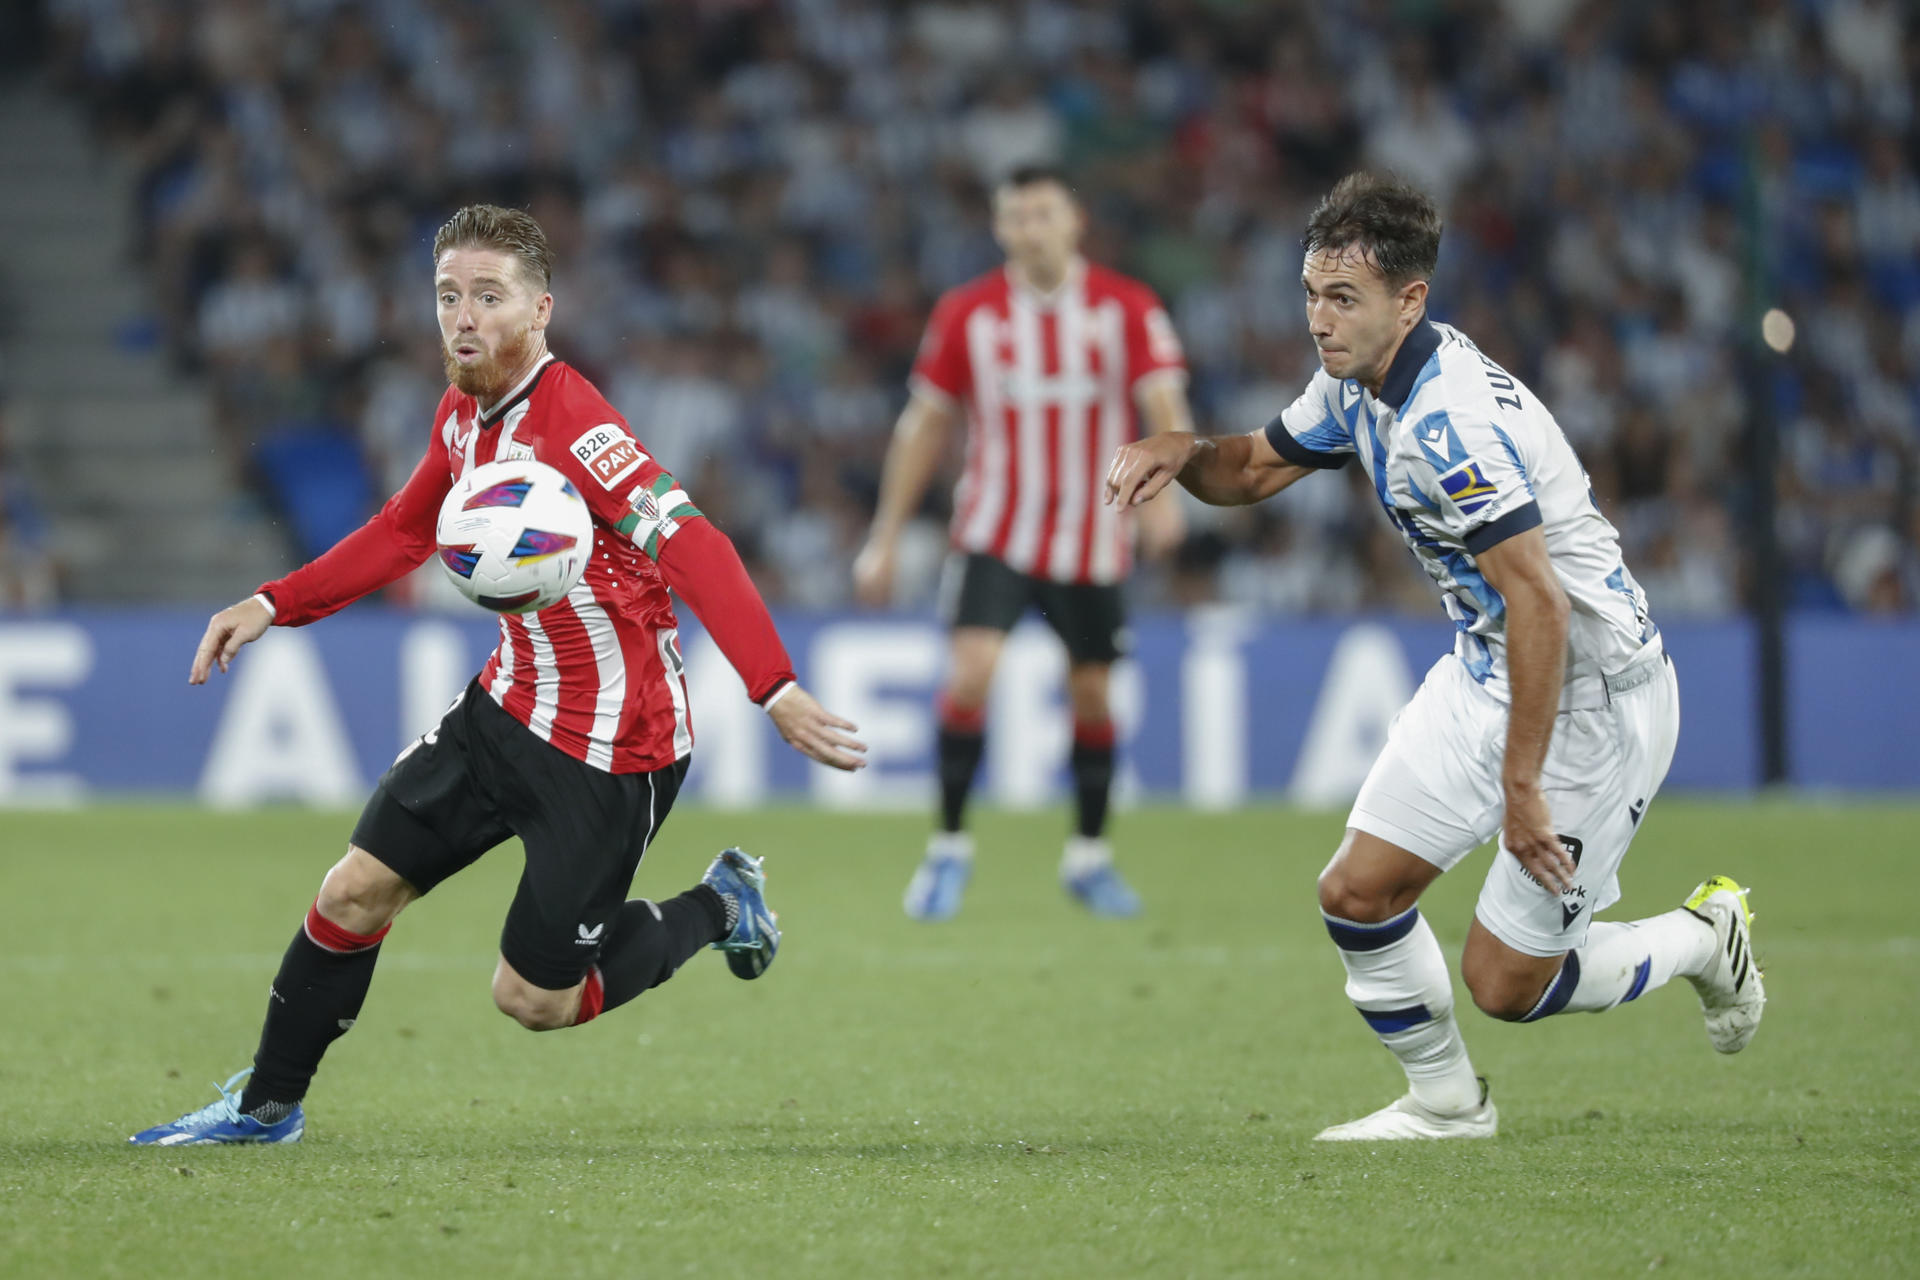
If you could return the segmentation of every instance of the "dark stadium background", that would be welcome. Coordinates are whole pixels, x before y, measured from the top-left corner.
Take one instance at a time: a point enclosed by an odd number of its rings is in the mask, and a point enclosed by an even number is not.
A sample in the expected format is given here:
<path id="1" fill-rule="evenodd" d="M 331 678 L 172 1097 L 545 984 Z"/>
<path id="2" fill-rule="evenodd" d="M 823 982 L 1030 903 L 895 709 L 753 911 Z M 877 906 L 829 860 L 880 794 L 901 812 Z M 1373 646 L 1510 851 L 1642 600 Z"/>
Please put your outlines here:
<path id="1" fill-rule="evenodd" d="M 769 600 L 791 611 L 841 611 L 911 354 L 936 293 L 998 262 L 984 213 L 990 180 L 1021 160 L 1065 165 L 1093 218 L 1090 254 L 1150 281 L 1169 304 L 1193 366 L 1191 394 L 1202 430 L 1248 431 L 1296 394 L 1313 361 L 1298 302 L 1298 229 L 1319 192 L 1356 163 L 1397 168 L 1441 197 L 1449 221 L 1433 309 L 1534 386 L 1574 441 L 1661 621 L 1754 616 L 1761 642 L 1756 700 L 1782 706 L 1774 616 L 1912 615 L 1920 605 L 1920 201 L 1914 125 L 1920 22 L 1895 0 L 1595 3 L 1558 0 L 971 2 L 568 0 L 563 3 L 40 0 L 0 17 L 0 238 L 0 610 L 31 614 L 71 605 L 222 602 L 331 543 L 409 471 L 442 383 L 426 299 L 431 229 L 463 200 L 530 207 L 560 249 L 554 350 L 592 375 L 740 546 Z M 1434 600 L 1355 471 L 1232 513 L 1191 506 L 1193 533 L 1175 558 L 1138 574 L 1134 603 L 1148 613 L 1230 601 L 1279 617 L 1384 613 L 1436 618 Z M 925 610 L 942 544 L 942 489 L 911 539 L 905 608 Z M 1758 314 L 1772 306 L 1792 317 L 1798 337 L 1784 355 L 1760 345 Z M 441 607 L 430 572 L 387 593 L 401 607 Z"/>

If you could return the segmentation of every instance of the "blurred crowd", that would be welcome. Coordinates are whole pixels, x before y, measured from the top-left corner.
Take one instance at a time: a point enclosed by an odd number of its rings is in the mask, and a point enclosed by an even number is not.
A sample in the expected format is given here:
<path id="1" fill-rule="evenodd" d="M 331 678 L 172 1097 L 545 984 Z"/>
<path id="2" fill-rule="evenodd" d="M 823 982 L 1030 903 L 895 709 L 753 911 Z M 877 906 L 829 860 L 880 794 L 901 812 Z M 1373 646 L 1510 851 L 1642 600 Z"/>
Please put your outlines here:
<path id="1" fill-rule="evenodd" d="M 357 435 L 381 488 L 397 485 L 417 459 L 441 388 L 427 244 L 446 213 L 472 199 L 524 206 L 542 220 L 559 252 L 552 348 L 591 376 L 737 542 L 771 598 L 799 606 L 841 607 L 920 329 L 938 292 L 997 264 L 985 197 L 995 177 L 1024 160 L 1064 164 L 1093 220 L 1088 255 L 1148 280 L 1167 302 L 1192 361 L 1191 397 L 1204 430 L 1252 430 L 1295 396 L 1314 365 L 1298 288 L 1300 226 L 1320 193 L 1352 167 L 1387 166 L 1425 185 L 1449 214 L 1432 309 L 1533 386 L 1566 427 L 1660 616 L 1727 614 L 1753 591 L 1751 424 L 1769 406 L 1780 425 L 1779 526 L 1794 607 L 1888 612 L 1920 608 L 1920 138 L 1914 128 L 1920 23 L 1899 0 L 1265 0 L 958 0 L 908 4 L 863 0 L 52 0 L 56 70 L 137 168 L 139 247 L 173 357 L 210 379 L 237 474 L 262 438 L 315 425 Z M 1285 612 L 1436 608 L 1352 467 L 1252 510 L 1194 510 L 1191 536 L 1172 560 L 1142 570 L 1139 604 L 1239 601 Z M 1749 286 L 1797 322 L 1787 354 L 1750 350 Z M 924 540 L 937 547 L 942 495 L 928 508 Z"/>

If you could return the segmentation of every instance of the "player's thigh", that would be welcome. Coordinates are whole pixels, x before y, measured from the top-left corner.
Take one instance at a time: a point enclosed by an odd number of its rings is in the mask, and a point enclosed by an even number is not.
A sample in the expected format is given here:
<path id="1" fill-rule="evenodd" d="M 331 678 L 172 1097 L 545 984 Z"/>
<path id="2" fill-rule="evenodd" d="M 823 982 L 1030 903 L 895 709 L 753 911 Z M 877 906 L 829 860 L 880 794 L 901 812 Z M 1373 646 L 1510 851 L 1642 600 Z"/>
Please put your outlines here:
<path id="1" fill-rule="evenodd" d="M 501 956 L 518 976 L 537 988 L 560 992 L 578 984 L 608 942 L 640 861 L 677 797 L 691 757 L 650 773 L 610 774 L 574 760 L 528 733 L 519 753 L 531 795 L 525 812 L 512 815 L 525 847 L 525 867 L 501 934 Z"/>
<path id="2" fill-rule="evenodd" d="M 354 828 L 350 843 L 386 867 L 422 895 L 505 840 L 512 833 L 481 778 L 486 762 L 474 736 L 479 702 L 498 712 L 491 699 L 472 683 L 437 725 L 408 746 L 377 783 Z"/>
<path id="3" fill-rule="evenodd" d="M 1124 590 L 1117 584 L 1058 583 L 1036 578 L 1033 590 L 1043 616 L 1065 645 L 1071 666 L 1109 666 L 1122 657 L 1129 645 Z"/>
<path id="4" fill-rule="evenodd" d="M 1495 855 L 1475 915 L 1493 936 L 1524 955 L 1554 957 L 1583 945 L 1592 916 L 1619 901 L 1619 872 L 1633 838 L 1670 764 L 1677 724 L 1677 695 L 1670 668 L 1663 666 L 1656 679 L 1614 699 L 1608 706 L 1560 713 L 1540 779 L 1555 831 L 1576 867 L 1572 887 L 1557 895 L 1539 884 L 1503 846 Z"/>
<path id="5" fill-rule="evenodd" d="M 1458 661 L 1449 655 L 1435 665 L 1407 705 L 1392 719 L 1386 742 L 1361 787 L 1348 818 L 1348 826 L 1416 856 L 1444 873 L 1497 832 L 1500 824 L 1499 744 L 1505 740 L 1505 707 L 1480 689 Z"/>
<path id="6" fill-rule="evenodd" d="M 938 604 L 940 618 L 950 629 L 977 628 L 1005 632 L 1011 629 L 1033 601 L 1031 578 L 997 559 L 980 553 L 952 553 L 943 567 Z"/>
<path id="7" fill-rule="evenodd" d="M 993 557 L 981 554 L 954 552 L 943 567 L 938 612 L 950 631 L 949 664 L 944 687 L 947 697 L 965 707 L 975 707 L 984 703 L 1006 636 L 1032 602 L 1032 580 Z"/>

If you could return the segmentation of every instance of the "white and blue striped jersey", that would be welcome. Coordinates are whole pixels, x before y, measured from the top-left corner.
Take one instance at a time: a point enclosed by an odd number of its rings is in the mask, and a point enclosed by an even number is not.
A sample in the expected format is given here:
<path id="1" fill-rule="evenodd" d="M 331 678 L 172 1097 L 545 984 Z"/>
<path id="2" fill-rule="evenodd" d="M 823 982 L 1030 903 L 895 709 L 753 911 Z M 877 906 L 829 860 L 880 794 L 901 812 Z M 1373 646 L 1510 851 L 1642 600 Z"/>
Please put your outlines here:
<path id="1" fill-rule="evenodd" d="M 1444 604 L 1457 629 L 1455 652 L 1477 682 L 1502 701 L 1509 699 L 1504 601 L 1480 573 L 1475 557 L 1501 541 L 1536 526 L 1543 528 L 1552 565 L 1571 603 L 1567 682 L 1620 672 L 1656 634 L 1644 593 L 1624 564 L 1615 530 L 1594 502 L 1588 477 L 1558 424 L 1533 392 L 1450 326 L 1422 322 L 1404 339 L 1377 397 L 1354 380 L 1338 380 L 1318 370 L 1302 395 L 1266 427 L 1267 438 L 1282 458 L 1300 465 L 1335 469 L 1357 456 L 1390 520 L 1443 593 Z"/>

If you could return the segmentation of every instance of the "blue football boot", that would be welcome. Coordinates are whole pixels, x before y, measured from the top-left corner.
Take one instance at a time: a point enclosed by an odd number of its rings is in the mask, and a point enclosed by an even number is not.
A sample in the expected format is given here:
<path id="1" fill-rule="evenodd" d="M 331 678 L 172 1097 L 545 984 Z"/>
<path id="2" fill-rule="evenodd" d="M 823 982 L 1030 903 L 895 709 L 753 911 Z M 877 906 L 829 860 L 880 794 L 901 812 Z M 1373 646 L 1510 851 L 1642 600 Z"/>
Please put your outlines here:
<path id="1" fill-rule="evenodd" d="M 253 1143 L 277 1144 L 298 1142 L 304 1134 L 304 1114 L 301 1106 L 296 1103 L 290 1113 L 275 1123 L 266 1124 L 239 1111 L 240 1094 L 239 1087 L 253 1072 L 248 1067 L 217 1087 L 220 1093 L 219 1099 L 172 1122 L 146 1129 L 131 1136 L 129 1142 L 136 1145 L 166 1146 Z"/>
<path id="2" fill-rule="evenodd" d="M 1063 887 L 1095 915 L 1130 919 L 1141 911 L 1141 901 L 1112 864 L 1110 850 L 1105 841 L 1097 838 L 1075 836 L 1070 839 L 1063 860 L 1061 876 Z"/>
<path id="3" fill-rule="evenodd" d="M 738 848 L 727 848 L 716 858 L 702 878 L 702 882 L 733 902 L 734 925 L 728 935 L 711 945 L 725 953 L 728 966 L 736 977 L 749 980 L 760 977 L 773 962 L 781 938 L 776 916 L 764 900 L 765 876 L 762 859 L 751 857 Z"/>
<path id="4" fill-rule="evenodd" d="M 903 908 L 910 918 L 923 921 L 943 921 L 954 917 L 961 908 L 973 865 L 973 845 L 970 837 L 962 833 L 937 833 L 929 839 L 926 854 L 904 893 Z"/>

